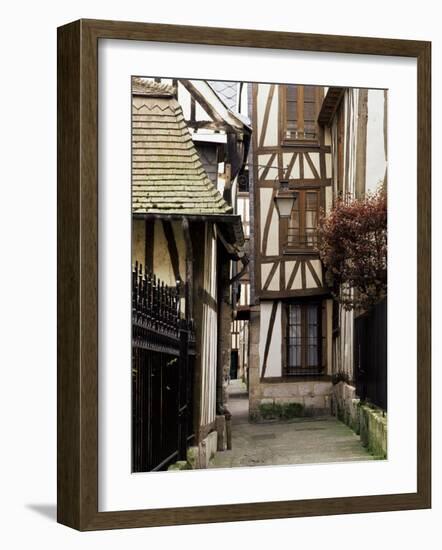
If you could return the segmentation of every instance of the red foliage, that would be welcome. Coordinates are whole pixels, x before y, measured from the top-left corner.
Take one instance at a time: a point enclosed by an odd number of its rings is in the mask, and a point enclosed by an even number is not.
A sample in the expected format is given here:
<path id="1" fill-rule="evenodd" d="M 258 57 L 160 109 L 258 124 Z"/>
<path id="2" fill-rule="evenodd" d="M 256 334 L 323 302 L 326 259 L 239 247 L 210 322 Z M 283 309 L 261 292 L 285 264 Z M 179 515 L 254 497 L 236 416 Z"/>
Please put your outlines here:
<path id="1" fill-rule="evenodd" d="M 368 309 L 386 296 L 387 290 L 387 198 L 384 190 L 361 199 L 349 201 L 339 200 L 328 215 L 323 215 L 320 220 L 318 232 L 318 251 L 326 269 L 326 280 L 332 291 L 334 297 L 348 310 L 359 308 Z"/>

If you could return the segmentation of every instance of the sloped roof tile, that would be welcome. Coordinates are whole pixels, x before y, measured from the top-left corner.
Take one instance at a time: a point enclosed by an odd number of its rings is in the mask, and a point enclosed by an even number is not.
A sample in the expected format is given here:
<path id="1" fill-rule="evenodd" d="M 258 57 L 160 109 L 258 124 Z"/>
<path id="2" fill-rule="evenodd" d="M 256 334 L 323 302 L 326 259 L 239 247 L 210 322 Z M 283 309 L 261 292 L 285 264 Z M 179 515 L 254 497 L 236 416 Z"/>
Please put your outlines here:
<path id="1" fill-rule="evenodd" d="M 230 214 L 232 210 L 208 177 L 202 165 L 185 122 L 181 107 L 174 96 L 172 87 L 141 79 L 133 79 L 132 90 L 132 210 L 134 214 L 157 213 L 204 215 L 222 214 Z"/>

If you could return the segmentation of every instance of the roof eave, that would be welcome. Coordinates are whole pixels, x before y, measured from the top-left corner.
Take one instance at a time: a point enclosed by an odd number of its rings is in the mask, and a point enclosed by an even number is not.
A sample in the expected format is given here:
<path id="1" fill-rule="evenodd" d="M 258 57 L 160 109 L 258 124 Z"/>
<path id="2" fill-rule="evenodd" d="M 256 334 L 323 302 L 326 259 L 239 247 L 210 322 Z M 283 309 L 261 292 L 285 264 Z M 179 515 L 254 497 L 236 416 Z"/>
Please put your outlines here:
<path id="1" fill-rule="evenodd" d="M 343 87 L 329 87 L 322 103 L 321 109 L 318 115 L 317 119 L 319 124 L 323 126 L 330 126 L 337 111 L 347 88 Z"/>
<path id="2" fill-rule="evenodd" d="M 181 220 L 185 218 L 190 222 L 204 222 L 206 221 L 218 224 L 223 236 L 222 240 L 229 245 L 228 250 L 230 257 L 236 260 L 240 260 L 245 257 L 245 240 L 242 223 L 240 215 L 234 214 L 200 213 L 190 214 L 175 212 L 132 212 L 133 219 L 144 219 Z"/>

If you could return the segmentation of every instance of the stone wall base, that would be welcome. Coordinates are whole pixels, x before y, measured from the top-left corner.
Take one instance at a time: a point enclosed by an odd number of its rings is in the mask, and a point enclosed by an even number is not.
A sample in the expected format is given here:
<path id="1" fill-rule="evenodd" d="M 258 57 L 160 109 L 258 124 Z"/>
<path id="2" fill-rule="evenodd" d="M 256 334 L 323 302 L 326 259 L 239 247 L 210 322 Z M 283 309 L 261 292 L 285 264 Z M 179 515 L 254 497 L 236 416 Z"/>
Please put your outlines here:
<path id="1" fill-rule="evenodd" d="M 226 421 L 224 415 L 216 416 L 215 430 L 209 433 L 206 438 L 203 439 L 200 444 L 196 446 L 192 446 L 187 449 L 187 460 L 181 460 L 169 466 L 168 471 L 199 469 L 204 469 L 208 468 L 210 462 L 218 451 L 222 451 L 226 450 L 227 446 Z"/>
<path id="2" fill-rule="evenodd" d="M 286 414 L 295 416 L 326 416 L 331 414 L 331 405 L 332 383 L 328 381 L 315 381 L 285 382 L 277 382 L 267 383 L 260 381 L 253 387 L 253 391 L 249 392 L 249 412 L 250 420 L 255 421 L 266 420 L 266 416 L 271 415 L 273 407 L 276 415 L 281 414 L 283 419 Z M 299 407 L 290 406 L 294 404 Z"/>
<path id="3" fill-rule="evenodd" d="M 333 415 L 346 424 L 357 434 L 360 435 L 362 445 L 368 448 L 371 453 L 378 458 L 387 458 L 387 414 L 380 409 L 372 405 L 362 403 L 356 395 L 356 391 L 354 387 L 344 382 L 340 382 L 333 387 L 332 404 L 332 411 Z"/>

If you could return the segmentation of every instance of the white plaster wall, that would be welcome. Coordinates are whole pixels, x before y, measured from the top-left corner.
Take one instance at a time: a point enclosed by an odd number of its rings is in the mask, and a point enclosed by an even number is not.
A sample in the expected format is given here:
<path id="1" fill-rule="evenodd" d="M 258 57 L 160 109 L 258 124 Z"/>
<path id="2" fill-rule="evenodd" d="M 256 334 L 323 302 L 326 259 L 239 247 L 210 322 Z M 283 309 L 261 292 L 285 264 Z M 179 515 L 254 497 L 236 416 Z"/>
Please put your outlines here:
<path id="1" fill-rule="evenodd" d="M 368 90 L 368 109 L 367 132 L 366 180 L 366 191 L 375 191 L 384 179 L 387 162 L 384 146 L 384 101 L 389 101 L 384 96 L 384 90 Z"/>
<path id="2" fill-rule="evenodd" d="M 296 264 L 296 262 L 294 261 L 286 261 L 285 263 L 284 261 L 285 277 L 286 282 L 288 282 L 291 274 Z"/>
<path id="3" fill-rule="evenodd" d="M 279 218 L 276 209 L 273 210 L 268 236 L 266 249 L 263 248 L 263 233 L 268 212 L 271 207 L 272 195 L 272 189 L 268 188 L 262 188 L 260 191 L 260 197 L 261 201 L 260 205 L 261 237 L 261 248 L 263 255 L 277 255 L 279 252 Z"/>
<path id="4" fill-rule="evenodd" d="M 162 280 L 166 284 L 170 286 L 175 286 L 176 282 L 167 243 L 162 224 L 160 220 L 155 220 L 155 227 L 154 249 L 153 266 L 154 274 Z M 180 274 L 182 278 L 184 277 L 185 255 L 185 250 L 184 239 L 181 226 L 179 222 L 173 222 L 172 227 L 173 229 L 179 257 Z"/>
<path id="5" fill-rule="evenodd" d="M 215 417 L 216 399 L 216 373 L 217 351 L 217 311 L 206 304 L 203 304 L 202 335 L 201 364 L 202 375 L 201 402 L 202 413 L 201 418 L 201 425 L 205 425 L 213 421 Z M 216 240 L 214 239 L 212 226 L 206 223 L 205 226 L 205 250 L 203 287 L 216 301 L 216 274 L 217 270 L 216 259 Z"/>
<path id="6" fill-rule="evenodd" d="M 354 197 L 356 176 L 356 164 L 357 138 L 357 128 L 356 124 L 357 120 L 357 108 L 359 96 L 359 89 L 351 89 L 347 91 L 345 99 L 345 122 L 344 127 L 349 129 L 348 130 L 345 135 L 344 144 L 344 167 L 348 166 L 347 172 L 344 171 L 344 192 Z"/>
<path id="7" fill-rule="evenodd" d="M 318 285 L 316 284 L 315 280 L 312 275 L 310 270 L 307 265 L 306 263 L 305 266 L 305 271 L 306 279 L 305 277 L 306 286 L 307 290 L 309 288 L 317 288 Z"/>
<path id="8" fill-rule="evenodd" d="M 301 271 L 302 267 L 300 265 L 294 279 L 294 280 L 292 284 L 291 289 L 294 290 L 302 289 L 302 276 Z"/>
<path id="9" fill-rule="evenodd" d="M 290 180 L 291 179 L 298 179 L 300 178 L 299 159 L 299 154 L 296 158 L 289 175 Z"/>
<path id="10" fill-rule="evenodd" d="M 332 158 L 330 153 L 326 153 L 325 156 L 326 176 L 326 178 L 331 178 L 332 176 Z"/>
<path id="11" fill-rule="evenodd" d="M 270 272 L 271 268 L 273 264 L 271 263 L 262 263 L 261 266 L 261 285 L 263 286 Z"/>
<path id="12" fill-rule="evenodd" d="M 186 88 L 178 81 L 178 101 L 182 108 L 185 120 L 190 120 L 190 112 L 191 98 L 190 94 Z M 170 80 L 170 84 L 173 82 Z"/>
<path id="13" fill-rule="evenodd" d="M 264 154 L 260 155 L 256 155 L 258 165 L 257 167 L 258 175 L 258 179 L 260 179 L 264 170 L 268 163 L 270 159 L 271 155 L 269 154 Z M 269 172 L 268 178 L 272 178 L 273 167 Z"/>
<path id="14" fill-rule="evenodd" d="M 280 288 L 280 265 L 278 265 L 269 284 L 268 289 L 268 290 L 273 291 L 278 291 Z"/>
<path id="15" fill-rule="evenodd" d="M 156 219 L 154 231 L 155 232 L 154 245 L 153 268 L 153 273 L 166 284 L 174 287 L 176 283 L 169 252 L 161 221 Z M 132 263 L 138 262 L 145 265 L 145 220 L 133 220 L 132 227 Z M 185 266 L 185 247 L 184 238 L 180 222 L 174 221 L 172 225 L 179 258 L 179 268 L 181 277 L 184 278 Z"/>
<path id="16" fill-rule="evenodd" d="M 314 179 L 315 177 L 315 176 L 307 160 L 304 155 L 304 179 Z"/>
<path id="17" fill-rule="evenodd" d="M 248 283 L 241 283 L 241 288 L 240 301 L 239 305 L 243 306 L 249 304 L 250 296 L 250 284 Z"/>
<path id="18" fill-rule="evenodd" d="M 270 87 L 270 84 L 258 84 L 257 97 L 257 107 L 256 105 L 257 113 L 256 127 L 255 131 L 257 132 L 257 140 L 259 144 L 261 137 L 262 124 L 264 116 L 266 104 Z"/>
<path id="19" fill-rule="evenodd" d="M 279 101 L 278 96 L 278 86 L 275 86 L 270 109 L 268 121 L 267 128 L 264 140 L 264 146 L 278 146 L 278 105 Z"/>
<path id="20" fill-rule="evenodd" d="M 310 260 L 310 262 L 317 276 L 322 283 L 322 265 L 320 260 L 316 259 L 317 260 Z"/>
<path id="21" fill-rule="evenodd" d="M 325 190 L 325 209 L 326 213 L 330 212 L 332 205 L 333 195 L 333 191 L 332 187 L 328 186 Z"/>
<path id="22" fill-rule="evenodd" d="M 309 152 L 309 156 L 318 174 L 320 175 L 320 162 L 319 153 L 317 152 Z"/>
<path id="23" fill-rule="evenodd" d="M 279 255 L 279 216 L 276 208 L 274 208 L 273 211 L 270 225 L 269 230 L 267 242 L 267 247 L 264 252 L 268 255 Z"/>
<path id="24" fill-rule="evenodd" d="M 338 370 L 347 373 L 351 378 L 353 375 L 353 337 L 354 315 L 353 311 L 346 311 L 341 306 L 340 317 L 340 325 L 339 346 L 340 362 L 339 360 Z"/>
<path id="25" fill-rule="evenodd" d="M 331 132 L 329 128 L 328 127 L 324 129 L 324 141 L 325 145 L 331 145 Z M 324 96 L 326 94 L 326 90 L 329 88 L 326 88 L 324 92 Z"/>

